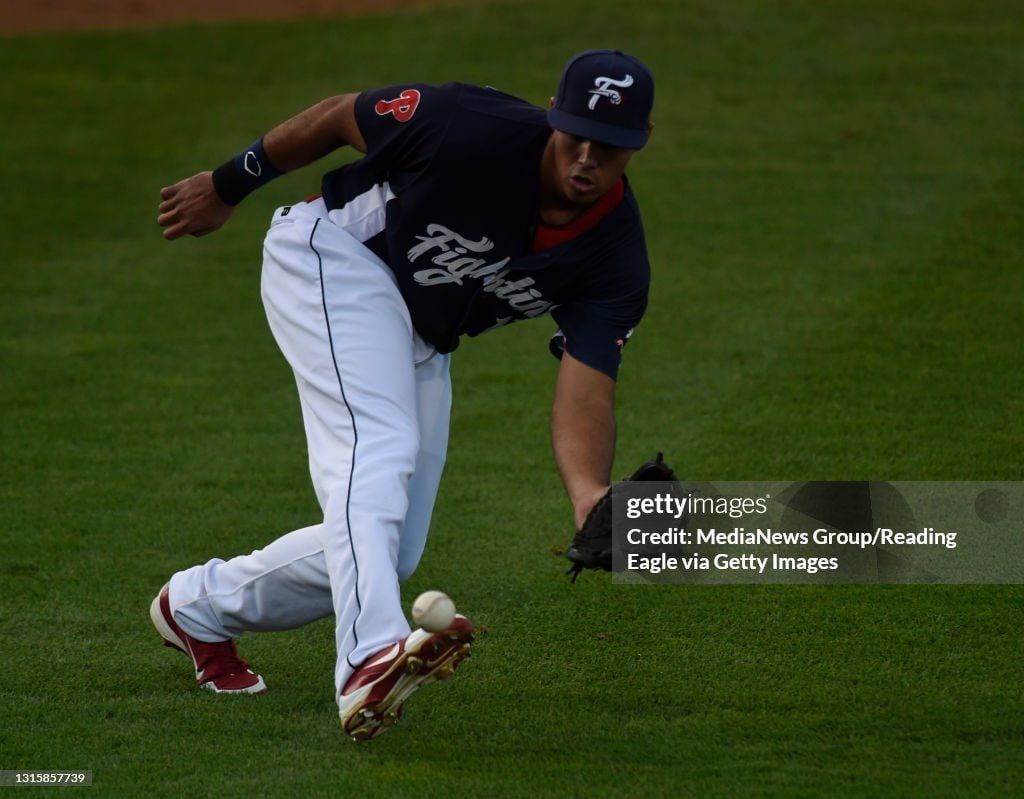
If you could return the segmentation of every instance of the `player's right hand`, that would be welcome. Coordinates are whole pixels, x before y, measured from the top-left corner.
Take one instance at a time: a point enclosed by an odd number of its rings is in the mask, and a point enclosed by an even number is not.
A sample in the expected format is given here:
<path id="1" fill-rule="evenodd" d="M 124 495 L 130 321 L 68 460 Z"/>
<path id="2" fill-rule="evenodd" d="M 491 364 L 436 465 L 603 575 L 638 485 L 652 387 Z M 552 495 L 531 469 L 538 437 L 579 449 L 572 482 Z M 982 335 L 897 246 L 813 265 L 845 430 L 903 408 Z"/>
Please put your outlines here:
<path id="1" fill-rule="evenodd" d="M 161 189 L 161 201 L 159 208 L 158 224 L 164 228 L 163 234 L 165 239 L 174 240 L 184 235 L 201 236 L 220 229 L 232 214 L 235 208 L 223 202 L 215 191 L 211 171 L 205 171 Z"/>

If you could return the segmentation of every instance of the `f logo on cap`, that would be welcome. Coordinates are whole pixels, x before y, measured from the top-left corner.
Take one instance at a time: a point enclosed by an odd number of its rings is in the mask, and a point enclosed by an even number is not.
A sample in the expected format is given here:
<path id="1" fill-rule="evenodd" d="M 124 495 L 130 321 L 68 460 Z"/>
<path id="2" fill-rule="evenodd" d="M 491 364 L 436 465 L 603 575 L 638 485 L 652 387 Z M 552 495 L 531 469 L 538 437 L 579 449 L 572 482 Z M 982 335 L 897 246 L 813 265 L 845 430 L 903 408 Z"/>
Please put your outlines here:
<path id="1" fill-rule="evenodd" d="M 598 101 L 601 97 L 607 97 L 613 105 L 619 105 L 622 101 L 621 93 L 609 87 L 627 88 L 633 84 L 633 79 L 632 75 L 626 74 L 624 78 L 620 80 L 602 76 L 597 77 L 594 82 L 596 88 L 589 90 L 591 97 L 588 103 L 588 107 L 591 111 L 595 109 Z"/>
<path id="2" fill-rule="evenodd" d="M 566 64 L 548 115 L 549 126 L 554 130 L 614 147 L 638 150 L 647 143 L 654 97 L 654 79 L 647 67 L 638 59 L 619 50 L 587 50 L 575 56 Z"/>

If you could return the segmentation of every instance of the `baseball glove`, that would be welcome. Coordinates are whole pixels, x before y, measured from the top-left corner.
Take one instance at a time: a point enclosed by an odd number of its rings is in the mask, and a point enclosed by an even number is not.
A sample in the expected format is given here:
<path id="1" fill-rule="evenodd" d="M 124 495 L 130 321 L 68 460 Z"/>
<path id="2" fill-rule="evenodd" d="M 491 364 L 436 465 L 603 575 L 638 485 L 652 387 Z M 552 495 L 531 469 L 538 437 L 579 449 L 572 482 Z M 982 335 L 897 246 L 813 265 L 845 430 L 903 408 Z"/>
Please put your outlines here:
<path id="1" fill-rule="evenodd" d="M 612 528 L 613 524 L 612 497 L 614 487 L 613 485 L 589 512 L 582 526 L 564 554 L 573 564 L 566 573 L 571 574 L 573 583 L 583 569 L 612 571 Z M 663 455 L 660 451 L 654 460 L 649 461 L 640 466 L 632 475 L 623 481 L 647 481 L 678 482 L 674 471 L 663 461 Z"/>

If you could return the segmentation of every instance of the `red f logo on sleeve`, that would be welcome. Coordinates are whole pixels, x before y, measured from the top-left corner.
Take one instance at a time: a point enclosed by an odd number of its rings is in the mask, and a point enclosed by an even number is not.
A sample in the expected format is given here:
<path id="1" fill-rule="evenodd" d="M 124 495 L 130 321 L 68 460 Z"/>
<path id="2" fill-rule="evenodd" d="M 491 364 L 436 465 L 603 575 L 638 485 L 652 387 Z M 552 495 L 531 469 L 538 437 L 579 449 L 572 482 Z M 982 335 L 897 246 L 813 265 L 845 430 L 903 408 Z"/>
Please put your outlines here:
<path id="1" fill-rule="evenodd" d="M 390 100 L 381 99 L 375 105 L 375 110 L 378 115 L 385 116 L 391 113 L 398 122 L 405 122 L 412 118 L 418 106 L 421 96 L 419 91 L 414 89 L 405 89 L 396 99 Z"/>

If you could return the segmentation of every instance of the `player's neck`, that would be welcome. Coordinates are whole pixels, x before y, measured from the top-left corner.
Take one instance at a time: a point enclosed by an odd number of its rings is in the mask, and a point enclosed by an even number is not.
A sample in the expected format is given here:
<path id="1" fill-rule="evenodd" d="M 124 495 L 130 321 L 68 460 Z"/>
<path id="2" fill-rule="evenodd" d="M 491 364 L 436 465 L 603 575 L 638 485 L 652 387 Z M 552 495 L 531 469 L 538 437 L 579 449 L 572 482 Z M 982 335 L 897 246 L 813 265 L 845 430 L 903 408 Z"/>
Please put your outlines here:
<path id="1" fill-rule="evenodd" d="M 542 194 L 542 199 L 539 208 L 538 216 L 541 222 L 547 225 L 560 227 L 570 224 L 582 215 L 586 209 L 578 206 L 563 206 L 546 204 Z"/>

